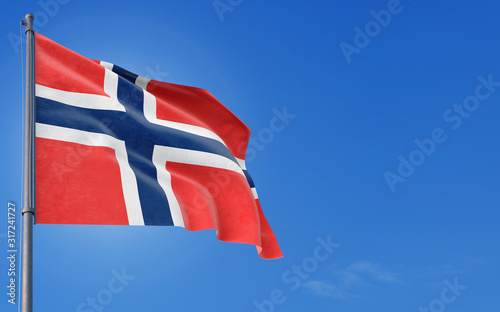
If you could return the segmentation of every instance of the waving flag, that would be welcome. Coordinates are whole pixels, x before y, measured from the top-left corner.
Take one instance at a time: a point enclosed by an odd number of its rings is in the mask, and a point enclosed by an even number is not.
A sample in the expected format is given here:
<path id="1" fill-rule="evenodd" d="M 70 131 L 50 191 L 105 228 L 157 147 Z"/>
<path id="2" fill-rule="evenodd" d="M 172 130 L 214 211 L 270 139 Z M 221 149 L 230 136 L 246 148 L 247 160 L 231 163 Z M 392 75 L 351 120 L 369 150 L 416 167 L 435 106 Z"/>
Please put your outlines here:
<path id="1" fill-rule="evenodd" d="M 282 256 L 275 237 L 262 211 L 253 182 L 245 167 L 245 154 L 251 130 L 206 90 L 151 80 L 131 73 L 116 65 L 88 59 L 37 33 L 36 38 L 36 219 L 37 223 L 64 224 L 167 225 L 180 226 L 192 231 L 216 228 L 218 239 L 229 242 L 254 244 L 262 258 L 277 258 Z"/>

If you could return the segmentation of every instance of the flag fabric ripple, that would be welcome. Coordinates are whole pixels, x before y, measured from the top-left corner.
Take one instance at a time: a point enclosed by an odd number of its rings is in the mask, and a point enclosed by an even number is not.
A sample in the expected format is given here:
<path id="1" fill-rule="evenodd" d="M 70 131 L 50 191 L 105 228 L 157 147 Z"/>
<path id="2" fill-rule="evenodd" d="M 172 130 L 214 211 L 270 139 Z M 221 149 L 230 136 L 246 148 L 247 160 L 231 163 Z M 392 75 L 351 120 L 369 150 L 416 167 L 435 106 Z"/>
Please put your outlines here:
<path id="1" fill-rule="evenodd" d="M 262 211 L 253 182 L 245 166 L 245 155 L 250 133 L 249 128 L 208 92 L 202 89 L 157 81 L 136 75 L 116 65 L 86 58 L 37 33 L 36 43 L 36 222 L 51 224 L 162 225 L 180 226 L 192 231 L 215 229 L 219 240 L 230 242 L 254 244 L 261 258 L 271 259 L 282 257 L 278 243 Z"/>

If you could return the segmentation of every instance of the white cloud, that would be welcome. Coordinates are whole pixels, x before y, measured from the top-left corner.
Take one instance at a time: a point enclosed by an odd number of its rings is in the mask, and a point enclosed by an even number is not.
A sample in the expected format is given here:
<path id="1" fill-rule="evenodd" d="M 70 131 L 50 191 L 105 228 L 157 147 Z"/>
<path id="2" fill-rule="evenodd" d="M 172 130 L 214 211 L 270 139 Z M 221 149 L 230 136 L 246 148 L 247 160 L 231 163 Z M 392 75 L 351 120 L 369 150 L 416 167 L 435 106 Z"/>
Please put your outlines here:
<path id="1" fill-rule="evenodd" d="M 377 264 L 367 261 L 357 261 L 342 269 L 333 270 L 333 275 L 336 281 L 329 280 L 328 282 L 316 280 L 309 281 L 303 285 L 309 292 L 322 297 L 340 300 L 345 300 L 358 299 L 366 294 L 366 290 L 371 291 L 374 287 L 378 287 L 382 284 L 391 285 L 400 285 L 405 283 L 398 274 Z"/>
<path id="2" fill-rule="evenodd" d="M 376 282 L 382 282 L 394 284 L 403 284 L 404 282 L 397 274 L 377 264 L 367 261 L 360 261 L 354 263 L 350 265 L 344 269 L 335 271 L 335 275 L 339 276 L 339 282 L 342 284 L 349 286 L 349 285 L 368 286 Z"/>
<path id="3" fill-rule="evenodd" d="M 410 284 L 418 283 L 433 289 L 442 289 L 442 282 L 444 278 L 459 275 L 469 271 L 476 266 L 491 264 L 493 260 L 486 258 L 472 258 L 465 262 L 448 264 L 404 271 L 394 271 L 374 262 L 368 261 L 358 261 L 342 268 L 337 265 L 329 268 L 330 275 L 321 280 L 311 280 L 303 284 L 304 289 L 317 296 L 339 300 L 356 301 L 367 296 L 394 290 L 394 287 L 405 286 L 411 286 Z"/>
<path id="4" fill-rule="evenodd" d="M 327 283 L 321 281 L 317 281 L 313 280 L 306 283 L 304 285 L 309 291 L 317 295 L 324 297 L 330 297 L 336 299 L 347 299 L 348 295 L 343 293 L 336 287 Z"/>

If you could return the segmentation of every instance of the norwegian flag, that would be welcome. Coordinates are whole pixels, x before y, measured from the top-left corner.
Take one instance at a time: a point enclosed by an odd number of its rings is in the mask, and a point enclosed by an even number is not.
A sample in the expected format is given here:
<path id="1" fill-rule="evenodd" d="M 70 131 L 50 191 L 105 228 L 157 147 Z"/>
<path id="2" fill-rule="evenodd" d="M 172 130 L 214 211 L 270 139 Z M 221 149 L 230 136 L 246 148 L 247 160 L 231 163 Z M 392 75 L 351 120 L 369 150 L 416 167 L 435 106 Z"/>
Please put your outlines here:
<path id="1" fill-rule="evenodd" d="M 249 128 L 208 92 L 202 89 L 161 82 L 138 76 L 112 64 L 88 59 L 60 45 L 37 33 L 36 43 L 36 223 L 62 224 L 173 225 L 194 231 L 216 228 L 218 240 L 256 245 L 260 257 L 269 259 L 282 257 L 278 243 L 262 211 L 253 182 L 245 167 L 245 155 L 250 133 Z"/>

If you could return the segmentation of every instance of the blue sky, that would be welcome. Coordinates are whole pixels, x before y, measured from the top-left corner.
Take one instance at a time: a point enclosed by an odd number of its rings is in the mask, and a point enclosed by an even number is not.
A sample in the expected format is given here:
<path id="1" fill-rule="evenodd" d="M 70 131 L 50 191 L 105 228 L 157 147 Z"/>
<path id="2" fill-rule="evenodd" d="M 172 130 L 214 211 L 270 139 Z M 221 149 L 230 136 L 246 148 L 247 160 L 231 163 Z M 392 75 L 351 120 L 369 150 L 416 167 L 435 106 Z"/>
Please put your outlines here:
<path id="1" fill-rule="evenodd" d="M 252 129 L 254 156 L 247 166 L 255 181 L 265 213 L 286 257 L 271 261 L 261 260 L 252 246 L 219 242 L 212 231 L 193 232 L 171 227 L 35 225 L 34 233 L 34 311 L 319 311 L 498 311 L 499 244 L 500 130 L 500 83 L 499 4 L 495 1 L 429 1 L 417 0 L 278 2 L 237 0 L 205 1 L 129 1 L 30 0 L 4 3 L 0 14 L 2 76 L 0 205 L 4 207 L 0 216 L 0 284 L 5 291 L 8 283 L 7 202 L 21 203 L 22 79 L 19 22 L 28 11 L 37 15 L 36 31 L 87 57 L 115 63 L 141 76 L 208 89 Z M 268 132 L 276 114 L 290 115 L 281 131 Z M 7 294 L 0 296 L 0 311 L 17 311 L 18 305 L 9 304 Z"/>

